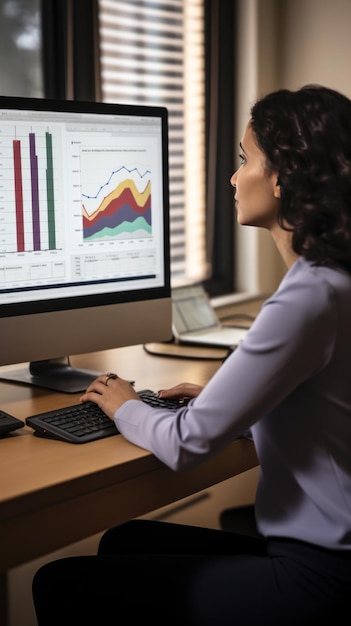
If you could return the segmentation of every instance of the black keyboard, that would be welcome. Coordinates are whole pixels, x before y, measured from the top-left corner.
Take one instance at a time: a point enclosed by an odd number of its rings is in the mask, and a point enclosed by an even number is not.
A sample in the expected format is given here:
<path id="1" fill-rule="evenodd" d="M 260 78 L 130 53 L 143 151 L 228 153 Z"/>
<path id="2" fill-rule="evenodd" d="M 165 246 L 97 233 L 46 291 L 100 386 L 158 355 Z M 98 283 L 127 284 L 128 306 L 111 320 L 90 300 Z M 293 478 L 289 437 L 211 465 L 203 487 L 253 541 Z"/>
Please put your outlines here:
<path id="1" fill-rule="evenodd" d="M 26 424 L 35 430 L 35 435 L 64 441 L 72 443 L 85 443 L 119 434 L 115 425 L 95 403 L 86 402 L 31 416 L 26 418 Z M 146 389 L 138 392 L 138 394 L 144 402 L 154 407 L 175 409 L 185 404 L 181 401 L 171 400 L 167 400 L 159 398 L 156 392 Z"/>

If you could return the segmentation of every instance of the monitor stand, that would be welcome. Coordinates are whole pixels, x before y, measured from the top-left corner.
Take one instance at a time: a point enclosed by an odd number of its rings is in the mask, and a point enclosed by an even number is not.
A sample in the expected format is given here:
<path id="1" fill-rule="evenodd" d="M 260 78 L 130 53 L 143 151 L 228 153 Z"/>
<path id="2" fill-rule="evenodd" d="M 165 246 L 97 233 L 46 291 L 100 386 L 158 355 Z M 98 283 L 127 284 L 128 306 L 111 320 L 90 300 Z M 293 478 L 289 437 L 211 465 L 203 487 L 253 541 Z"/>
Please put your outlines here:
<path id="1" fill-rule="evenodd" d="M 101 373 L 88 370 L 75 368 L 70 365 L 69 356 L 64 358 L 36 361 L 29 363 L 28 367 L 20 368 L 16 369 L 0 370 L 0 379 L 27 384 L 65 393 L 79 393 L 84 392 L 89 385 Z"/>

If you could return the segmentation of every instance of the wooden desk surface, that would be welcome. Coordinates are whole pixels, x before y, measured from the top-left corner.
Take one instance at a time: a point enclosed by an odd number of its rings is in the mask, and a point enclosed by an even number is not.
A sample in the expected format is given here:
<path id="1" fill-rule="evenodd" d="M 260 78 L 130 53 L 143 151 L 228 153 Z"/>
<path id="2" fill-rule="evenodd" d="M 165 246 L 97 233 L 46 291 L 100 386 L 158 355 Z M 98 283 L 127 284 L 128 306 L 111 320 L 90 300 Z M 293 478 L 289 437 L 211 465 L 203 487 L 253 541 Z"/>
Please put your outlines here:
<path id="1" fill-rule="evenodd" d="M 77 445 L 35 437 L 32 430 L 26 427 L 0 440 L 0 571 L 4 571 L 101 531 L 108 527 L 146 513 L 212 485 L 257 465 L 257 458 L 251 442 L 242 440 L 235 442 L 222 453 L 194 470 L 178 473 L 171 471 L 148 452 L 129 443 L 120 435 L 87 444 Z M 72 358 L 72 365 L 104 372 L 115 371 L 122 377 L 135 380 L 137 389 L 147 388 L 158 389 L 187 380 L 204 385 L 220 365 L 220 360 L 174 359 L 147 355 L 141 345 Z M 80 394 L 62 394 L 24 385 L 0 381 L 0 407 L 23 420 L 29 415 L 78 402 Z"/>

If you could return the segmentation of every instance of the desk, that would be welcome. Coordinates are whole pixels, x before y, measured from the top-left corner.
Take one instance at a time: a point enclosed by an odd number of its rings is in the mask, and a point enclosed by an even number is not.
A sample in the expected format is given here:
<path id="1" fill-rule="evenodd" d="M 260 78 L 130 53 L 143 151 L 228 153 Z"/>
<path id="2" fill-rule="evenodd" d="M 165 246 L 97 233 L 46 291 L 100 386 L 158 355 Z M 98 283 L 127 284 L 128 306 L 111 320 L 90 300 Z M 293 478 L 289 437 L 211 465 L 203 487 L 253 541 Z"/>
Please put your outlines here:
<path id="1" fill-rule="evenodd" d="M 6 625 L 6 571 L 12 568 L 132 518 L 146 513 L 222 481 L 257 465 L 257 460 L 253 444 L 246 440 L 238 440 L 213 459 L 190 471 L 178 473 L 168 469 L 150 453 L 126 441 L 121 435 L 86 444 L 77 445 L 34 437 L 31 429 L 26 427 L 0 440 L 0 572 L 2 611 L 0 623 Z M 220 361 L 210 360 L 177 359 L 147 355 L 141 345 L 71 358 L 73 365 L 103 372 L 116 371 L 121 377 L 135 380 L 137 389 L 146 388 L 159 389 L 185 380 L 204 385 L 220 365 Z M 78 402 L 80 394 L 62 394 L 24 385 L 0 381 L 0 407 L 23 420 L 29 415 Z"/>

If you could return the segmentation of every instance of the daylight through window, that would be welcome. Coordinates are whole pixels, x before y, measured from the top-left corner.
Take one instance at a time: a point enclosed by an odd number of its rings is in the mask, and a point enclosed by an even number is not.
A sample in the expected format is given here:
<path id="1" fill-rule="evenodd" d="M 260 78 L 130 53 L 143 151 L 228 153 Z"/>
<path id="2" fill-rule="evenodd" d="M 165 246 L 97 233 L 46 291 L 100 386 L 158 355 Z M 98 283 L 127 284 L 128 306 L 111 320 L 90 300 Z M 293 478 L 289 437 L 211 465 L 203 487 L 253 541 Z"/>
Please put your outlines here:
<path id="1" fill-rule="evenodd" d="M 204 21 L 203 0 L 123 1 L 99 0 L 99 24 L 102 99 L 106 102 L 135 103 L 167 106 L 169 114 L 170 189 L 171 259 L 172 284 L 202 280 L 206 276 L 205 251 L 205 128 L 204 109 L 205 105 L 204 68 Z"/>

